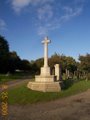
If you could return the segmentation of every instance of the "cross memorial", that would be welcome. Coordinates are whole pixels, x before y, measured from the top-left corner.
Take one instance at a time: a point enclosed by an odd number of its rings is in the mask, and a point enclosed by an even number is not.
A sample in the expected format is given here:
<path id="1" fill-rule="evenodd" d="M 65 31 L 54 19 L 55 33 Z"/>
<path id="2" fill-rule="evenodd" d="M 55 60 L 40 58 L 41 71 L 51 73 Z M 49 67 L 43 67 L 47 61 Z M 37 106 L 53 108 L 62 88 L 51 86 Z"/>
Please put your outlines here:
<path id="1" fill-rule="evenodd" d="M 59 81 L 56 81 L 55 79 L 55 75 L 51 75 L 50 72 L 51 74 L 50 69 L 50 68 L 48 64 L 48 45 L 51 41 L 47 38 L 49 37 L 45 37 L 45 38 L 42 42 L 44 45 L 44 65 L 45 66 L 41 67 L 41 70 L 40 75 L 36 75 L 35 77 L 35 81 L 33 82 L 30 81 L 27 86 L 29 88 L 33 90 L 41 91 L 46 92 L 60 92 L 61 89 Z"/>

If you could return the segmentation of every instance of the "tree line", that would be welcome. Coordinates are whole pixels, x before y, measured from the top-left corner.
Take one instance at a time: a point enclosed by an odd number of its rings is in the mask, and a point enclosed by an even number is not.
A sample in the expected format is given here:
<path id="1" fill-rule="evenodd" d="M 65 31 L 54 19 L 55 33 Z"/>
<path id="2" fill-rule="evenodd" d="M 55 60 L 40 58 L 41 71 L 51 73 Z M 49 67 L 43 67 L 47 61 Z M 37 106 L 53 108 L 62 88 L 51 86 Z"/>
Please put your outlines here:
<path id="1" fill-rule="evenodd" d="M 7 40 L 2 36 L 0 36 L 0 73 L 9 73 L 7 72 L 13 73 L 17 71 L 31 72 L 29 73 L 34 74 L 40 74 L 40 69 L 43 65 L 44 60 L 42 59 L 44 58 L 41 58 L 34 60 L 29 61 L 25 59 L 22 60 L 15 51 L 10 51 L 9 48 L 9 44 Z M 67 73 L 66 72 L 66 71 L 70 71 L 69 72 L 70 77 L 75 76 L 79 77 L 78 78 L 83 76 L 84 77 L 87 79 L 90 79 L 90 54 L 88 53 L 85 55 L 79 55 L 78 62 L 72 57 L 63 55 L 62 53 L 62 55 L 55 53 L 49 58 L 49 65 L 51 68 L 52 75 L 54 72 L 54 65 L 56 64 L 60 64 L 60 68 L 62 72 L 62 75 Z"/>
<path id="2" fill-rule="evenodd" d="M 30 66 L 30 62 L 27 60 L 23 60 L 19 57 L 15 51 L 10 51 L 9 49 L 9 45 L 6 39 L 2 36 L 0 36 L 0 73 L 9 73 L 7 72 L 13 73 L 18 70 L 29 71 L 30 71 L 31 67 Z"/>

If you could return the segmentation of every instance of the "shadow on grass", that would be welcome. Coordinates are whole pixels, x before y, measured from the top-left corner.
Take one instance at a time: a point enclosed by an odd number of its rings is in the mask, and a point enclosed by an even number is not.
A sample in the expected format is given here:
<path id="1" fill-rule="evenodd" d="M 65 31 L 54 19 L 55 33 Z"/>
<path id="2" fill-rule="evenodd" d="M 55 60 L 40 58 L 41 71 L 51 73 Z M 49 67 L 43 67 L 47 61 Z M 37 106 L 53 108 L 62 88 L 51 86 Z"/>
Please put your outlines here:
<path id="1" fill-rule="evenodd" d="M 72 86 L 75 82 L 73 79 L 66 79 L 68 80 L 63 80 L 61 84 L 62 91 L 63 90 L 65 90 Z"/>

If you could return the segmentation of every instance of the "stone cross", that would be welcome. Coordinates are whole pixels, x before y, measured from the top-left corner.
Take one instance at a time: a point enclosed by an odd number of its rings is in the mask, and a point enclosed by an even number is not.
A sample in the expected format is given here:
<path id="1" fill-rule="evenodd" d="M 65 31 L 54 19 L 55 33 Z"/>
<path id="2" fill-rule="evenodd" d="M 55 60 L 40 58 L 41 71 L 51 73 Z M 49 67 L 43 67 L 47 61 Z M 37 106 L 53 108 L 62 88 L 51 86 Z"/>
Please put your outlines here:
<path id="1" fill-rule="evenodd" d="M 45 37 L 45 38 L 42 42 L 44 45 L 44 67 L 48 67 L 48 45 L 51 41 L 47 38 L 49 37 Z"/>

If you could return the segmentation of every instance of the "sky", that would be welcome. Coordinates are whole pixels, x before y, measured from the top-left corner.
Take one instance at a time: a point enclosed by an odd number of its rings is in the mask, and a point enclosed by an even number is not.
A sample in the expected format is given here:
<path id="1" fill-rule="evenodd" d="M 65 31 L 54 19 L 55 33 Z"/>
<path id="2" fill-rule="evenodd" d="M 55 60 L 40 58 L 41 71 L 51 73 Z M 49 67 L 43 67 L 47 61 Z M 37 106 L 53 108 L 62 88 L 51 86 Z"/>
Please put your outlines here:
<path id="1" fill-rule="evenodd" d="M 73 57 L 77 60 L 79 55 L 84 55 L 88 53 L 90 53 L 90 0 L 0 0 L 0 35 L 4 36 L 8 42 L 9 44 L 10 51 L 16 51 L 17 53 L 20 57 L 22 59 L 34 60 L 43 57 L 43 44 L 41 44 L 41 42 L 47 35 L 51 42 L 49 45 L 49 57 L 55 53 L 62 54 Z"/>

